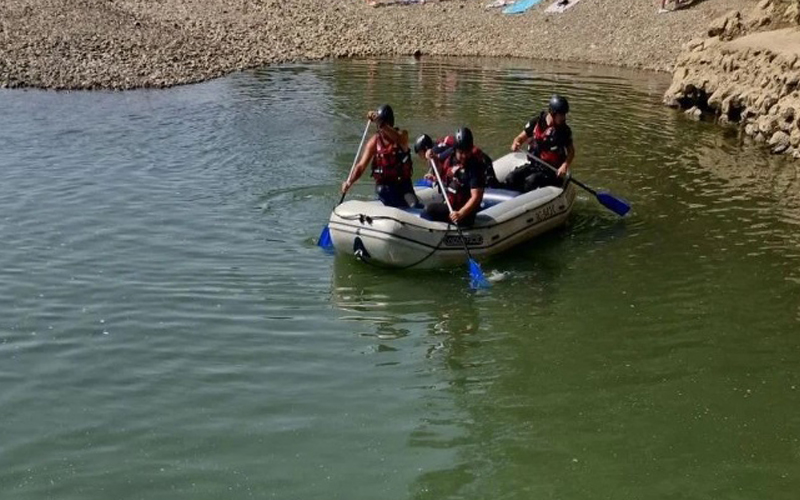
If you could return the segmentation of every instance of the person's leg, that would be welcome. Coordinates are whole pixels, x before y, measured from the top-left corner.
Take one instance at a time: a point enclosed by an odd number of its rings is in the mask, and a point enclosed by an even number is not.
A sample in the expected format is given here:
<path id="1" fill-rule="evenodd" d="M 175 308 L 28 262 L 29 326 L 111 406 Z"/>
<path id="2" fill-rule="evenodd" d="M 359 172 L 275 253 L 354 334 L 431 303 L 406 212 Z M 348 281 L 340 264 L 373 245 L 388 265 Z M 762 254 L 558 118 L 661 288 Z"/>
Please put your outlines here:
<path id="1" fill-rule="evenodd" d="M 407 205 L 396 185 L 383 184 L 385 185 L 378 184 L 376 187 L 376 193 L 381 202 L 386 206 L 400 208 L 407 208 Z"/>
<path id="2" fill-rule="evenodd" d="M 543 178 L 544 186 L 550 186 L 563 187 L 564 183 L 563 179 L 558 177 L 557 173 L 549 169 L 547 169 Z"/>
<path id="3" fill-rule="evenodd" d="M 533 167 L 529 174 L 526 176 L 523 182 L 523 192 L 529 192 L 533 190 L 553 184 L 555 177 L 551 170 L 546 167 L 539 165 L 533 165 Z"/>
<path id="4" fill-rule="evenodd" d="M 376 193 L 378 197 L 386 206 L 400 208 L 412 208 L 418 205 L 419 201 L 414 191 L 413 185 L 409 179 L 396 184 L 380 184 L 376 185 Z"/>
<path id="5" fill-rule="evenodd" d="M 413 184 L 411 180 L 408 179 L 403 181 L 398 185 L 398 189 L 405 205 L 405 207 L 412 208 L 419 207 L 417 206 L 421 205 L 419 200 L 415 193 Z"/>
<path id="6" fill-rule="evenodd" d="M 458 226 L 462 228 L 466 228 L 471 226 L 474 225 L 477 214 L 477 212 L 474 212 L 473 214 L 459 221 Z"/>
<path id="7" fill-rule="evenodd" d="M 379 200 L 386 206 L 394 206 L 393 191 L 386 185 L 380 184 L 376 184 L 375 189 L 376 194 Z"/>
<path id="8" fill-rule="evenodd" d="M 423 218 L 430 220 L 444 222 L 449 222 L 449 210 L 445 202 L 432 202 L 425 206 L 423 214 Z"/>

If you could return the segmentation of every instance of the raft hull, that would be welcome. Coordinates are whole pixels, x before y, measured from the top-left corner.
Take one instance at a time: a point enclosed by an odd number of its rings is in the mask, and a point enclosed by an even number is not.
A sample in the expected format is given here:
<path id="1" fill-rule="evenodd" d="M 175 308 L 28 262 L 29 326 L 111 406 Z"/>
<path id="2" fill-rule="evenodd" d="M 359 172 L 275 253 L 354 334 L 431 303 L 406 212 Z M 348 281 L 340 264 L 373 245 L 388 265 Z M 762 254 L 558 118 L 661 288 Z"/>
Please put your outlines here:
<path id="1" fill-rule="evenodd" d="M 337 253 L 350 254 L 370 263 L 392 267 L 409 268 L 436 268 L 463 264 L 466 260 L 463 244 L 454 225 L 420 218 L 420 209 L 401 209 L 384 206 L 380 201 L 366 201 L 352 200 L 339 205 L 332 213 L 329 223 L 331 237 Z M 483 259 L 500 253 L 564 224 L 571 213 L 576 195 L 574 185 L 568 184 L 565 189 L 550 186 L 521 194 L 503 190 L 486 189 L 485 204 L 490 205 L 480 211 L 473 226 L 461 230 L 474 259 Z M 499 179 L 503 179 L 515 167 L 527 161 L 523 153 L 513 153 L 495 161 L 495 170 Z M 441 194 L 430 188 L 416 188 L 418 195 L 423 203 L 441 199 Z"/>

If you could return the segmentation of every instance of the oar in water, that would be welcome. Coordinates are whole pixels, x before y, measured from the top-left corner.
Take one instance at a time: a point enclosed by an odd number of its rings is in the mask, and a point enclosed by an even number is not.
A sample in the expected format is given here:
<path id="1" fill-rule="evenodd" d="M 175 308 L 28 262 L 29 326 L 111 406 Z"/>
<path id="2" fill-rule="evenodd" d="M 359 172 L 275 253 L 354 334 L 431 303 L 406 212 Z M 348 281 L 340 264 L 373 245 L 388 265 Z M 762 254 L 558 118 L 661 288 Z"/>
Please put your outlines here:
<path id="1" fill-rule="evenodd" d="M 318 246 L 327 249 L 333 248 L 333 243 L 330 234 L 330 230 L 328 224 L 326 224 L 321 233 L 318 242 Z M 362 149 L 371 122 L 368 119 L 355 157 L 347 178 L 349 179 L 356 165 Z M 339 203 L 334 208 L 334 209 L 344 201 L 346 193 L 342 193 Z"/>
<path id="2" fill-rule="evenodd" d="M 485 278 L 479 265 L 472 257 L 460 227 L 457 223 L 455 225 L 461 240 L 464 246 L 465 251 L 468 258 L 468 268 L 470 279 L 470 285 L 472 289 L 488 288 L 492 285 Z M 450 213 L 454 212 L 447 196 L 445 188 L 438 170 L 433 160 L 430 160 L 431 167 L 435 174 L 439 185 Z"/>
<path id="3" fill-rule="evenodd" d="M 629 212 L 631 208 L 629 204 L 620 198 L 616 197 L 612 194 L 607 192 L 598 192 L 574 178 L 570 176 L 569 180 L 595 196 L 598 202 L 620 216 L 624 216 Z M 539 158 L 531 154 L 528 154 L 528 158 L 556 172 L 558 171 L 551 165 L 545 162 Z"/>

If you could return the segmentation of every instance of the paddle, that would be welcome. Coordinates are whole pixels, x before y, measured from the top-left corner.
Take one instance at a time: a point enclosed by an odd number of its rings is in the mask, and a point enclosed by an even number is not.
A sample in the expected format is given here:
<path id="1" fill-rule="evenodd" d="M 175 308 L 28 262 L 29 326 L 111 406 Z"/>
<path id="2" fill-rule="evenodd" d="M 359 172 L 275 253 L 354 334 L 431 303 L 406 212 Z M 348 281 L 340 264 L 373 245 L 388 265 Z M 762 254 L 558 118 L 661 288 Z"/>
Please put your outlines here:
<path id="1" fill-rule="evenodd" d="M 318 240 L 318 246 L 327 249 L 333 248 L 333 243 L 330 234 L 330 230 L 328 224 L 326 224 L 322 231 Z M 356 154 L 347 178 L 349 179 L 356 165 L 362 149 L 371 121 L 368 119 Z M 339 203 L 334 208 L 334 209 L 344 201 L 346 193 L 342 193 Z"/>
<path id="2" fill-rule="evenodd" d="M 615 213 L 620 216 L 624 216 L 629 212 L 631 208 L 629 204 L 623 200 L 607 192 L 598 192 L 571 176 L 567 179 L 595 196 L 598 202 Z M 537 157 L 529 153 L 528 158 L 535 161 L 544 166 L 556 172 L 558 170 L 551 165 Z"/>
<path id="3" fill-rule="evenodd" d="M 468 268 L 470 279 L 470 285 L 472 289 L 488 288 L 492 285 L 485 278 L 479 265 L 472 257 L 463 234 L 459 225 L 455 224 L 457 230 L 468 258 Z M 437 168 L 433 160 L 430 160 L 431 167 L 435 174 L 446 204 L 450 213 L 454 212 L 445 191 L 444 184 Z"/>

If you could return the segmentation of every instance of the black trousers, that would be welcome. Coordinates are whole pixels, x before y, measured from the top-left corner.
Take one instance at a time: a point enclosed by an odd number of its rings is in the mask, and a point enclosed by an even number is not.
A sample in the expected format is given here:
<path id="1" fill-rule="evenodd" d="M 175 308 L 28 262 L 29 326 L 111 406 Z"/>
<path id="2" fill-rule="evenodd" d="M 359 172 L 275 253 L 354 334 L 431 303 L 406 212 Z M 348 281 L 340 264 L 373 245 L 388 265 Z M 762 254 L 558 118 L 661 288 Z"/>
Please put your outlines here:
<path id="1" fill-rule="evenodd" d="M 450 213 L 446 203 L 442 202 L 434 202 L 427 205 L 426 204 L 423 216 L 429 220 L 445 222 L 450 222 L 449 213 Z M 476 212 L 472 212 L 474 213 L 458 222 L 458 227 L 467 227 L 474 224 L 476 216 Z"/>
<path id="2" fill-rule="evenodd" d="M 537 163 L 530 163 L 525 165 L 518 167 L 508 175 L 505 183 L 507 188 L 522 192 L 528 192 L 541 187 L 550 186 L 563 187 L 563 180 L 557 176 L 556 172 L 544 166 Z"/>
<path id="3" fill-rule="evenodd" d="M 379 199 L 387 206 L 401 208 L 415 207 L 420 202 L 415 194 L 412 182 L 408 179 L 400 182 L 389 184 L 376 184 L 376 193 Z"/>

